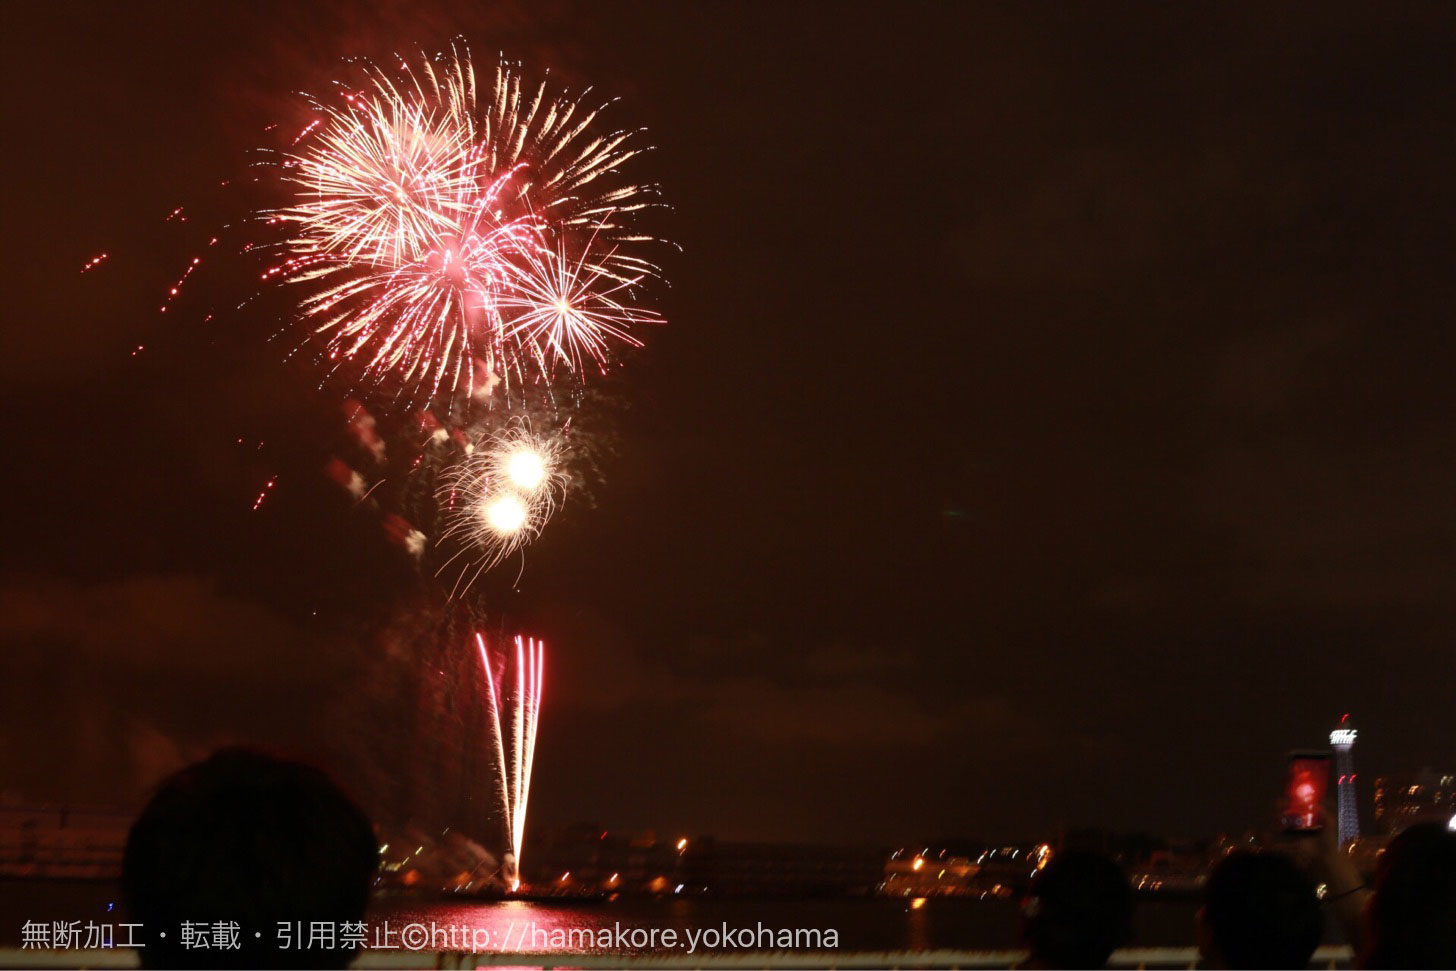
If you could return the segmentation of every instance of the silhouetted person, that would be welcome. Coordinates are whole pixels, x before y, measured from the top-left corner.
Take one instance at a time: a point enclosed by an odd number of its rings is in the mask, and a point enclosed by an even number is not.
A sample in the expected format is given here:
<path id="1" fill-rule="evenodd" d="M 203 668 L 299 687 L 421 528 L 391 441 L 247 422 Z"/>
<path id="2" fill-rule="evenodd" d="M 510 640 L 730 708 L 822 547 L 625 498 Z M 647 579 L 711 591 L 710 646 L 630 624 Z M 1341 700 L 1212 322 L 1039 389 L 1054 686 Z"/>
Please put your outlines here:
<path id="1" fill-rule="evenodd" d="M 1128 941 L 1131 931 L 1132 891 L 1122 869 L 1107 857 L 1090 852 L 1073 850 L 1054 855 L 1048 866 L 1035 877 L 1023 903 L 1023 935 L 1030 952 L 1027 966 L 1033 968 L 1102 968 L 1114 950 Z"/>
<path id="2" fill-rule="evenodd" d="M 1368 968 L 1456 968 L 1456 834 L 1440 823 L 1421 823 L 1407 829 L 1394 839 L 1381 855 L 1377 867 L 1374 892 L 1369 904 L 1369 947 L 1364 963 Z"/>
<path id="3" fill-rule="evenodd" d="M 1275 853 L 1235 852 L 1213 867 L 1206 888 L 1204 905 L 1198 916 L 1199 948 L 1208 967 L 1228 969 L 1290 969 L 1307 967 L 1323 933 L 1323 913 L 1312 881 L 1291 859 Z"/>
<path id="4" fill-rule="evenodd" d="M 130 829 L 123 862 L 122 889 L 130 920 L 144 925 L 137 938 L 146 942 L 139 954 L 143 967 L 345 967 L 357 948 L 306 948 L 315 921 L 336 926 L 362 921 L 377 865 L 378 846 L 369 821 L 331 779 L 319 769 L 252 750 L 227 748 L 169 778 L 160 788 Z M 215 946 L 232 935 L 217 931 L 217 923 L 238 923 L 237 949 Z M 196 942 L 199 925 L 209 940 L 207 948 L 184 947 L 184 937 Z M 287 950 L 280 933 L 279 922 L 289 923 Z"/>

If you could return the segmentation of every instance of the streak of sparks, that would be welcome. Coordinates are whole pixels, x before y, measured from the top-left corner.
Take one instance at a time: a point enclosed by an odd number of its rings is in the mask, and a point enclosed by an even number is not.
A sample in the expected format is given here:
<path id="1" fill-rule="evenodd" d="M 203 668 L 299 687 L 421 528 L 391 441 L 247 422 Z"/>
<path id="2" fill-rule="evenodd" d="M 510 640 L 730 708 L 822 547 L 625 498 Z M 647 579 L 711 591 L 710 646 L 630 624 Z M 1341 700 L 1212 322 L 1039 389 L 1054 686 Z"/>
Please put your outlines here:
<path id="1" fill-rule="evenodd" d="M 508 836 L 510 860 L 507 877 L 512 892 L 518 889 L 531 780 L 544 684 L 544 641 L 520 636 L 514 638 L 514 691 L 505 691 L 506 663 L 502 658 L 502 678 L 498 681 L 484 635 L 476 633 L 475 638 L 484 671 L 490 720 L 492 746 L 497 759 L 499 788 L 499 805 Z"/>
<path id="2" fill-rule="evenodd" d="M 90 260 L 82 266 L 80 273 L 84 274 L 94 269 L 107 259 L 109 254 L 103 252 Z"/>
<path id="3" fill-rule="evenodd" d="M 179 295 L 183 286 L 201 262 L 201 257 L 194 257 L 181 275 L 169 290 L 160 308 L 160 312 L 165 313 Z"/>
<path id="4" fill-rule="evenodd" d="M 322 123 L 322 119 L 316 119 L 300 131 L 293 141 L 291 145 L 297 145 Z"/>
<path id="5" fill-rule="evenodd" d="M 276 484 L 277 477 L 275 476 L 268 480 L 258 494 L 250 510 L 256 512 L 261 506 L 271 493 Z"/>

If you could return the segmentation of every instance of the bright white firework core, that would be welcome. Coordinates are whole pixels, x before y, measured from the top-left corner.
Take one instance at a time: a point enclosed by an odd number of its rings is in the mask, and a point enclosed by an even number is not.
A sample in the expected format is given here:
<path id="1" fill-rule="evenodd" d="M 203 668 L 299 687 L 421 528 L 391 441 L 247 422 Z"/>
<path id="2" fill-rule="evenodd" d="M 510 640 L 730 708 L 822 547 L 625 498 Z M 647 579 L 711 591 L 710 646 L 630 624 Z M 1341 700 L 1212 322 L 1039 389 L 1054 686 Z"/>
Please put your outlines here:
<path id="1" fill-rule="evenodd" d="M 499 534 L 508 535 L 516 533 L 525 525 L 528 513 L 527 508 L 520 498 L 512 494 L 507 494 L 488 499 L 483 506 L 483 515 L 490 528 Z"/>
<path id="2" fill-rule="evenodd" d="M 544 482 L 547 473 L 545 460 L 539 452 L 530 448 L 520 448 L 509 456 L 506 467 L 507 474 L 513 484 L 525 490 L 535 490 Z"/>

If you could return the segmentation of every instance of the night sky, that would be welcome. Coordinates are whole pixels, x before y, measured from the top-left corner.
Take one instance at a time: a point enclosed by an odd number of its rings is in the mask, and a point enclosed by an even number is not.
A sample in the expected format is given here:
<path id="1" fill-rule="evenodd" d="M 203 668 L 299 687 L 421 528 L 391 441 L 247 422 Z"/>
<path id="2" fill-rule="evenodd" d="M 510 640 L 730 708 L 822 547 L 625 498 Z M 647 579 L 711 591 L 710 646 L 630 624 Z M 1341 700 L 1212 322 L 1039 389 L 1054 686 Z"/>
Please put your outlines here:
<path id="1" fill-rule="evenodd" d="M 1456 254 L 1456 15 L 1448 5 L 645 4 L 441 3 L 4 4 L 4 327 L 0 331 L 6 541 L 0 548 L 0 793 L 6 801 L 134 807 L 158 776 L 228 741 L 265 742 L 324 761 L 381 813 L 375 780 L 410 776 L 369 734 L 396 728 L 371 633 L 408 566 L 321 473 L 343 425 L 337 396 L 237 316 L 202 324 L 202 295 L 232 286 L 223 267 L 164 317 L 156 306 L 212 224 L 230 216 L 218 182 L 240 171 L 270 124 L 293 125 L 345 56 L 440 48 L 461 33 L 487 68 L 499 52 L 620 101 L 616 123 L 648 127 L 655 149 L 638 169 L 667 193 L 666 316 L 615 383 L 617 445 L 593 502 L 572 503 L 527 555 L 518 591 L 501 593 L 500 609 L 550 641 L 552 665 L 532 799 L 533 820 L 736 837 L 895 843 L 947 835 L 1026 838 L 1081 824 L 1191 836 L 1270 824 L 1286 750 L 1317 745 L 1341 712 L 1354 712 L 1362 784 L 1384 770 L 1456 766 L 1456 416 L 1453 259 Z M 252 500 L 273 474 L 279 483 L 258 513 Z"/>

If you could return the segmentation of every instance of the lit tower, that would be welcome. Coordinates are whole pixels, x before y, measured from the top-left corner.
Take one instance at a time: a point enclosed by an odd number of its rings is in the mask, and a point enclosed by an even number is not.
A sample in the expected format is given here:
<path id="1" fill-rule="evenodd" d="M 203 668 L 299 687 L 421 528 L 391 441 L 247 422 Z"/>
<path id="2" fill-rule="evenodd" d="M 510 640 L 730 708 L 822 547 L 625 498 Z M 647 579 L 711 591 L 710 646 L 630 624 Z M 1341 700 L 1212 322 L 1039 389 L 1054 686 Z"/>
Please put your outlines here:
<path id="1" fill-rule="evenodd" d="M 1338 840 L 1341 847 L 1359 836 L 1359 826 L 1352 749 L 1357 737 L 1357 732 L 1347 712 L 1341 718 L 1330 734 L 1329 739 L 1335 752 L 1337 777 Z"/>

